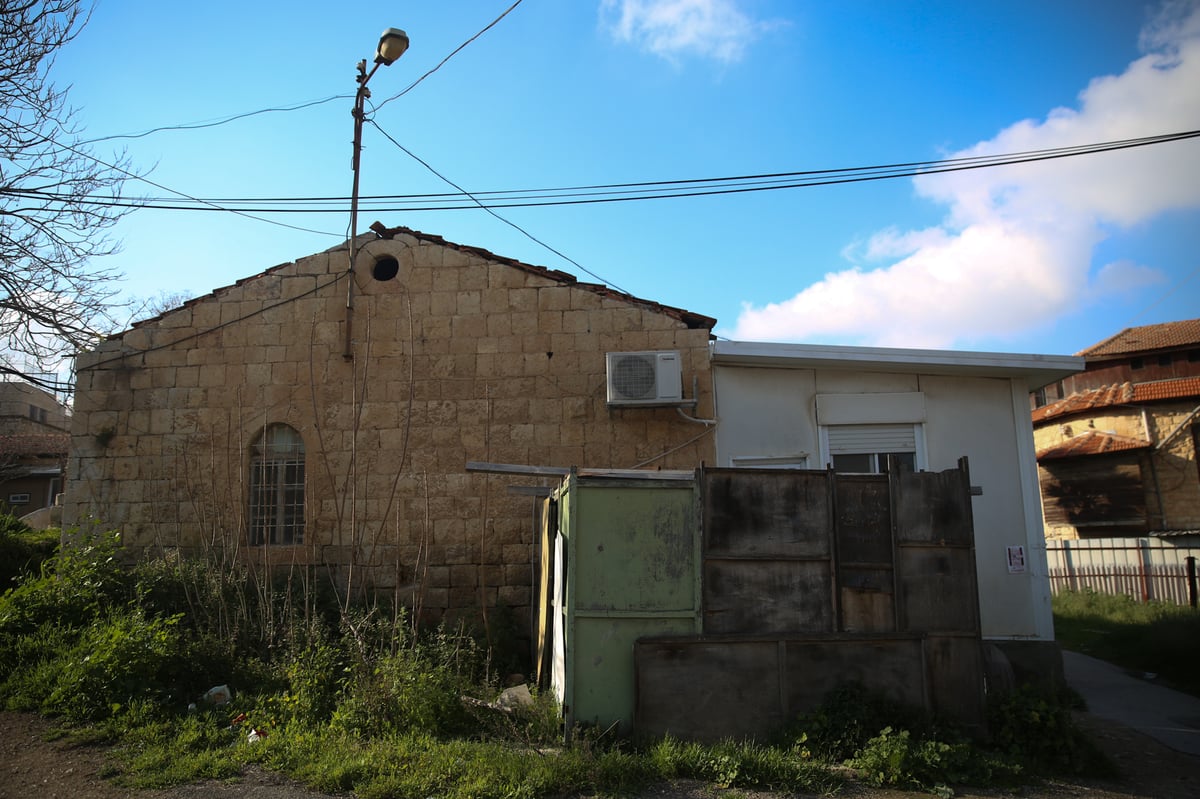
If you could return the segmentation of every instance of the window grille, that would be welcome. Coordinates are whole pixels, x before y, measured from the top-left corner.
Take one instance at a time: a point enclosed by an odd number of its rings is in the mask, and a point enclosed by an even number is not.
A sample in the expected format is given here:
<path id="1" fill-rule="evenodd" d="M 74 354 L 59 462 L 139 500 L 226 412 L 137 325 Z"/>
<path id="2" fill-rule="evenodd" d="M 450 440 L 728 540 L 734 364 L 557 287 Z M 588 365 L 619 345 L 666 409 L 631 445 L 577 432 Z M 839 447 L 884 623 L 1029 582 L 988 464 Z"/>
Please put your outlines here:
<path id="1" fill-rule="evenodd" d="M 302 544 L 305 522 L 305 456 L 303 440 L 297 431 L 287 425 L 275 424 L 267 427 L 253 443 L 251 453 L 249 511 L 249 539 L 251 545 L 278 544 Z"/>

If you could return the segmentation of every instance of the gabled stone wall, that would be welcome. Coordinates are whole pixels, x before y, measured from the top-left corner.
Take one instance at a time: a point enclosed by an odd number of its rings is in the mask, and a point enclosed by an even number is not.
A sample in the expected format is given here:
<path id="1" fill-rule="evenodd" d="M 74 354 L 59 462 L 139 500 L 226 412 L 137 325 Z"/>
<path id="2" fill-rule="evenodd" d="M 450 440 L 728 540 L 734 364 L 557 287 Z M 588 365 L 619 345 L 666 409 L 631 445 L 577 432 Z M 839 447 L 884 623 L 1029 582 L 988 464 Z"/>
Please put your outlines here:
<path id="1" fill-rule="evenodd" d="M 713 320 L 576 282 L 571 277 L 399 228 L 376 241 L 364 236 L 352 284 L 352 360 L 345 359 L 348 251 L 340 248 L 282 265 L 136 326 L 79 358 L 65 523 L 97 519 L 103 527 L 120 529 L 131 551 L 218 548 L 258 562 L 330 566 L 343 587 L 388 591 L 432 617 L 503 603 L 525 618 L 530 605 L 533 499 L 509 492 L 509 486 L 537 480 L 466 473 L 468 460 L 559 466 L 691 468 L 714 458 L 711 432 L 670 408 L 609 408 L 606 402 L 606 351 L 680 350 L 685 397 L 698 385 L 699 404 L 688 415 L 713 416 L 707 346 Z M 250 443 L 270 423 L 287 423 L 302 435 L 306 453 L 306 528 L 302 545 L 249 547 L 246 531 Z M 395 258 L 400 273 L 392 280 L 374 280 L 371 267 L 381 258 Z"/>

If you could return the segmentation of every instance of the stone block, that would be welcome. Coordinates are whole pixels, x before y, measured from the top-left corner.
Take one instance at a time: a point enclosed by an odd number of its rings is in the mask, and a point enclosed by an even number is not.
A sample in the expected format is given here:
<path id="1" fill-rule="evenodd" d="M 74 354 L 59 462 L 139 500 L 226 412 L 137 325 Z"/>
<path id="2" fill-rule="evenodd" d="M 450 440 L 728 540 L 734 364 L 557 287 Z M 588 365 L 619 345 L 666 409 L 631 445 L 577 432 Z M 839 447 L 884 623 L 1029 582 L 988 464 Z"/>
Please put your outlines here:
<path id="1" fill-rule="evenodd" d="M 568 310 L 572 307 L 571 298 L 572 289 L 564 286 L 552 286 L 541 288 L 538 293 L 538 305 L 539 311 L 563 311 Z"/>
<path id="2" fill-rule="evenodd" d="M 510 291 L 506 288 L 490 288 L 480 292 L 479 311 L 485 314 L 501 314 L 506 315 L 512 313 L 509 298 Z"/>
<path id="3" fill-rule="evenodd" d="M 532 588 L 528 585 L 503 585 L 498 588 L 497 599 L 498 603 L 514 609 L 528 608 L 531 604 L 532 598 Z"/>

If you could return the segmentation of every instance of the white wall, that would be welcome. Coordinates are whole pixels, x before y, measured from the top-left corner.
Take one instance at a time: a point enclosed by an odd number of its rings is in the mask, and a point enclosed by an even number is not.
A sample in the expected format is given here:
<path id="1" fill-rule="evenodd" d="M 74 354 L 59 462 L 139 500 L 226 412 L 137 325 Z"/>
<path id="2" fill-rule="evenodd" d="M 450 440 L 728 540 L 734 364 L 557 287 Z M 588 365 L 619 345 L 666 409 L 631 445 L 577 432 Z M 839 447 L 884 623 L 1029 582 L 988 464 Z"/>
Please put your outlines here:
<path id="1" fill-rule="evenodd" d="M 1028 393 L 1021 379 L 943 376 L 839 370 L 748 367 L 714 364 L 714 388 L 719 422 L 716 433 L 717 464 L 734 467 L 742 457 L 788 456 L 797 451 L 809 452 L 808 468 L 822 468 L 815 406 L 817 394 L 890 393 L 920 392 L 924 396 L 926 416 L 924 427 L 927 468 L 933 472 L 956 467 L 959 457 L 968 456 L 972 483 L 984 490 L 973 502 L 982 634 L 987 638 L 1053 640 L 1053 631 L 1032 442 L 1027 411 L 1021 420 L 1015 398 Z M 1009 573 L 1007 547 L 1024 545 L 1028 562 L 1025 573 Z"/>

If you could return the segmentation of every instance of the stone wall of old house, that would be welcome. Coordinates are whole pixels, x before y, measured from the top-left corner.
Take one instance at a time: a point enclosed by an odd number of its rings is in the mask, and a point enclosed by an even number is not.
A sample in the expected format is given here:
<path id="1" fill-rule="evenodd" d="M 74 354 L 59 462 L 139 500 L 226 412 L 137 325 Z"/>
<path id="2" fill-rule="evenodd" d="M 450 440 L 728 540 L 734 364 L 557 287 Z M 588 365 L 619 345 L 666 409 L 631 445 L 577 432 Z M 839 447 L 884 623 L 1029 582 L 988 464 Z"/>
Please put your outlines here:
<path id="1" fill-rule="evenodd" d="M 1157 404 L 1148 408 L 1155 446 L 1153 461 L 1156 504 L 1161 507 L 1160 529 L 1179 530 L 1200 530 L 1200 460 L 1197 456 L 1197 431 L 1200 420 L 1196 415 L 1200 407 L 1200 398 L 1192 398 L 1185 401 Z"/>
<path id="2" fill-rule="evenodd" d="M 1044 423 L 1035 428 L 1035 446 L 1038 451 L 1064 443 L 1090 431 L 1099 431 L 1151 443 L 1151 448 L 1130 451 L 1122 455 L 1096 455 L 1087 457 L 1117 459 L 1136 466 L 1141 475 L 1147 531 L 1195 529 L 1200 528 L 1200 476 L 1193 425 L 1199 424 L 1197 399 L 1184 399 L 1178 401 L 1097 409 L 1089 413 Z M 1079 539 L 1078 529 L 1068 524 L 1054 523 L 1047 519 L 1046 537 L 1050 539 Z M 1045 468 L 1038 469 L 1044 483 L 1047 477 Z"/>
<path id="3" fill-rule="evenodd" d="M 523 620 L 531 602 L 534 499 L 508 490 L 513 484 L 549 484 L 549 480 L 466 472 L 468 460 L 554 466 L 691 468 L 714 459 L 711 430 L 670 408 L 610 408 L 606 401 L 606 351 L 680 350 L 685 397 L 691 397 L 695 378 L 700 402 L 687 415 L 713 416 L 707 348 L 712 320 L 574 282 L 572 278 L 408 231 L 394 231 L 395 238 L 364 242 L 353 277 L 352 360 L 345 359 L 348 251 L 341 248 L 282 265 L 139 325 L 79 358 L 65 523 L 84 523 L 90 516 L 106 527 L 120 529 L 131 552 L 163 548 L 220 549 L 260 562 L 330 566 L 342 587 L 388 591 L 430 616 L 506 604 Z M 306 525 L 302 545 L 250 547 L 246 534 L 247 478 L 252 440 L 270 423 L 287 423 L 302 435 L 305 447 Z M 371 271 L 378 259 L 391 257 L 400 265 L 398 277 L 377 281 Z"/>

